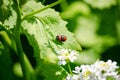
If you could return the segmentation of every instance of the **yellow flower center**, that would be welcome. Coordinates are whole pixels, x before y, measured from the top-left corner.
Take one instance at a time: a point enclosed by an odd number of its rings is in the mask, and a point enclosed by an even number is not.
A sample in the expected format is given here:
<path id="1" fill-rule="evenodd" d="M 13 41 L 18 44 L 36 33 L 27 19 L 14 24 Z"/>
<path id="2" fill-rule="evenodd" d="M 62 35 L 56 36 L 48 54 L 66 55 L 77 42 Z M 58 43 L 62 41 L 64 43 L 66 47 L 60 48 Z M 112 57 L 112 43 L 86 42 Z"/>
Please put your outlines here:
<path id="1" fill-rule="evenodd" d="M 104 62 L 105 63 L 101 63 L 101 66 L 107 69 L 108 68 L 108 64 Z"/>
<path id="2" fill-rule="evenodd" d="M 88 70 L 84 72 L 84 78 L 86 78 L 92 73 Z"/>

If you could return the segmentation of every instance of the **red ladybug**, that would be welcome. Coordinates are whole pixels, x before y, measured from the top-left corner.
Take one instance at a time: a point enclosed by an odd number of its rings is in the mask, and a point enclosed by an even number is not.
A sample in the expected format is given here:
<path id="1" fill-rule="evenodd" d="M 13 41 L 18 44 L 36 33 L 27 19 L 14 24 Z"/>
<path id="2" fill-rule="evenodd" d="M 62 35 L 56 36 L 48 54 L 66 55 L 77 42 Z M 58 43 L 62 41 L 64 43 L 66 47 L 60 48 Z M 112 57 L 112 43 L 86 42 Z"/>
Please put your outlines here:
<path id="1" fill-rule="evenodd" d="M 65 42 L 67 39 L 68 38 L 64 35 L 58 35 L 57 34 L 56 39 L 61 42 Z"/>

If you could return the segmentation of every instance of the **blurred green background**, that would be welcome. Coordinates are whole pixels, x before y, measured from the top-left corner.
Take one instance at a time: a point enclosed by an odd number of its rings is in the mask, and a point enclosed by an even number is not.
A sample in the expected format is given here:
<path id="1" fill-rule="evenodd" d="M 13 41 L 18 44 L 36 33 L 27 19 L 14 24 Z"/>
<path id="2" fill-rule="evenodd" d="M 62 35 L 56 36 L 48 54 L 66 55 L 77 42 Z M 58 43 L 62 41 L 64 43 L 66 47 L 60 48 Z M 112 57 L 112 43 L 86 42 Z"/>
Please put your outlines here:
<path id="1" fill-rule="evenodd" d="M 58 5 L 52 8 L 56 9 L 55 10 L 60 12 L 60 16 L 65 20 L 68 21 L 67 27 L 69 31 L 71 31 L 75 36 L 78 41 L 81 45 L 83 50 L 80 55 L 79 59 L 77 62 L 77 63 L 81 63 L 88 64 L 92 63 L 98 59 L 106 61 L 106 60 L 110 59 L 114 61 L 117 61 L 120 66 L 120 63 L 120 25 L 120 0 L 63 0 L 63 2 Z M 45 5 L 49 4 L 57 0 L 40 0 L 43 1 Z"/>
<path id="2" fill-rule="evenodd" d="M 106 61 L 109 59 L 113 60 L 111 61 L 116 61 L 120 66 L 120 0 L 63 0 L 60 4 L 53 7 L 52 8 L 59 12 L 62 19 L 68 22 L 67 26 L 66 26 L 70 32 L 74 33 L 74 35 L 77 40 L 80 44 L 83 50 L 80 53 L 77 61 L 72 65 L 81 64 L 90 64 L 94 62 L 99 59 L 102 60 Z M 16 78 L 17 80 L 21 80 L 21 76 L 22 76 L 21 72 L 21 68 L 19 63 L 18 57 L 12 48 L 8 47 L 4 47 L 6 48 L 6 53 L 10 52 L 11 54 L 6 55 L 6 54 L 0 55 L 0 60 L 1 58 L 0 64 L 2 64 L 4 65 L 0 65 L 0 72 L 4 72 L 2 76 L 2 73 L 0 76 L 4 77 L 8 80 L 12 79 L 11 76 L 11 75 L 15 73 L 17 75 Z M 34 68 L 35 68 L 36 64 L 35 57 L 34 59 L 33 53 L 33 49 L 28 42 L 28 41 L 25 35 L 21 35 L 21 40 L 24 52 L 25 52 L 31 63 Z M 44 4 L 42 5 L 48 5 L 58 0 L 37 0 L 38 2 L 40 1 Z M 6 44 L 3 38 L 6 38 L 6 40 L 8 39 L 6 35 L 6 37 L 2 37 L 0 34 L 0 39 L 2 43 L 6 45 Z M 0 17 L 4 16 L 4 17 L 0 19 L 0 21 L 4 21 L 9 14 L 8 15 L 0 15 Z M 24 2 L 19 3 L 22 5 L 26 0 L 19 0 Z M 11 65 L 12 64 L 13 71 L 11 68 L 12 67 L 7 65 Z M 9 73 L 5 75 L 4 76 L 5 73 Z M 12 63 L 11 61 L 12 58 Z M 0 44 L 1 46 L 1 42 Z M 11 56 L 11 60 L 10 58 Z"/>

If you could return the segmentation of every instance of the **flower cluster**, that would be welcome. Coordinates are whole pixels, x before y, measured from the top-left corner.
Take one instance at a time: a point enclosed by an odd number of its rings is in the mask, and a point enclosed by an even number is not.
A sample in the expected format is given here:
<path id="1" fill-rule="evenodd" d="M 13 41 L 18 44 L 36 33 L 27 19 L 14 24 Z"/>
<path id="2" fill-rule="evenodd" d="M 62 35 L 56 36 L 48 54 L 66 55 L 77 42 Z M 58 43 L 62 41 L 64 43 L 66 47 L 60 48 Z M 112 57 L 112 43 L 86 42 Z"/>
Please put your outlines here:
<path id="1" fill-rule="evenodd" d="M 111 80 L 120 80 L 120 76 L 119 76 L 117 71 L 115 70 L 119 68 L 120 67 L 118 67 L 116 62 L 112 62 L 111 60 L 106 61 L 108 62 L 100 61 L 96 61 L 94 64 L 90 65 L 82 65 L 79 67 L 80 66 L 75 67 L 75 70 L 73 70 L 73 74 L 71 75 L 69 74 L 66 79 L 67 80 L 107 80 L 108 77 L 109 79 L 109 77 L 113 79 Z"/>
<path id="2" fill-rule="evenodd" d="M 65 65 L 68 61 L 73 62 L 74 62 L 75 59 L 76 61 L 77 57 L 77 52 L 74 50 L 72 50 L 68 49 L 70 50 L 66 49 L 61 49 L 58 53 L 57 51 L 58 55 L 58 59 L 59 59 L 58 65 Z"/>

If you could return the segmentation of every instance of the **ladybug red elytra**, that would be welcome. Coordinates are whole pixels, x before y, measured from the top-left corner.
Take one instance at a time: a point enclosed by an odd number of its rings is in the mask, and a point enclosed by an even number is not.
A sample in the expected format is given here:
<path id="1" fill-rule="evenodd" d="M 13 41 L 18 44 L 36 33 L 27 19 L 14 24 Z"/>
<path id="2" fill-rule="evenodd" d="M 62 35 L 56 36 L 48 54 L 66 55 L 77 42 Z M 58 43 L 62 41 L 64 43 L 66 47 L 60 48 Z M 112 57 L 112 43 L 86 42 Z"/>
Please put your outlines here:
<path id="1" fill-rule="evenodd" d="M 64 35 L 58 35 L 57 34 L 56 39 L 61 42 L 65 42 L 67 39 L 68 38 Z"/>

